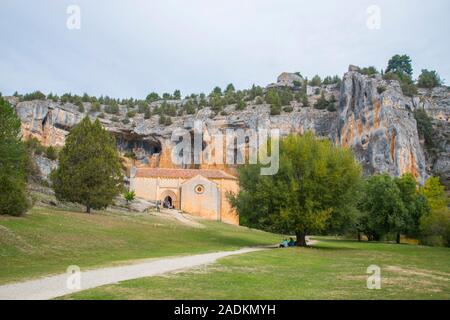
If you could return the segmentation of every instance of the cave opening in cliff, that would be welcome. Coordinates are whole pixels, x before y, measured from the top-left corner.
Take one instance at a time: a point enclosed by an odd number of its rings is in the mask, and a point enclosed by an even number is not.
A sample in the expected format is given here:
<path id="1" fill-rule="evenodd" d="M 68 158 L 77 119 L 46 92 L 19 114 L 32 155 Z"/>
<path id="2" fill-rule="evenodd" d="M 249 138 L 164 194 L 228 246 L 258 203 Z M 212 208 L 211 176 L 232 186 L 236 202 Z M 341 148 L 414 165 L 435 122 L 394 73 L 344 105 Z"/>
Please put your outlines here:
<path id="1" fill-rule="evenodd" d="M 126 154 L 132 154 L 136 160 L 145 161 L 153 155 L 156 154 L 160 154 L 162 151 L 162 146 L 159 140 L 153 139 L 149 140 L 143 139 L 122 139 L 117 139 L 118 148 L 121 153 Z"/>

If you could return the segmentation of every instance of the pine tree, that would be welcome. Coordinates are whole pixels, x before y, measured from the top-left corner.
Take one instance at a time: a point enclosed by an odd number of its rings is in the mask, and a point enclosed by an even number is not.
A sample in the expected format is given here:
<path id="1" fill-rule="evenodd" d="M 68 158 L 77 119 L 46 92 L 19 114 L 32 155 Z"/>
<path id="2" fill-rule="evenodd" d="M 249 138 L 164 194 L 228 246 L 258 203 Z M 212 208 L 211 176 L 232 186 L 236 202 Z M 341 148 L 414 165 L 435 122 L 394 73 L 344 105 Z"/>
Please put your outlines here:
<path id="1" fill-rule="evenodd" d="M 25 170 L 25 165 L 27 157 L 24 145 L 20 139 L 20 131 L 21 123 L 9 103 L 0 97 L 0 196 L 0 214 L 19 215 L 25 212 L 28 207 L 28 203 L 25 188 L 26 186 L 25 181 L 26 177 Z"/>
<path id="2" fill-rule="evenodd" d="M 181 91 L 177 89 L 177 90 L 174 91 L 173 98 L 176 100 L 180 100 L 181 98 Z"/>
<path id="3" fill-rule="evenodd" d="M 119 155 L 116 148 L 115 139 L 103 128 L 98 120 L 92 123 L 87 116 L 75 127 L 71 131 L 67 138 L 66 143 L 59 156 L 60 161 L 58 169 L 52 173 L 52 180 L 56 197 L 60 200 L 68 201 L 81 204 L 86 206 L 86 212 L 90 213 L 92 209 L 101 209 L 105 208 L 112 203 L 113 198 L 122 192 L 123 185 L 123 180 L 121 163 Z"/>
<path id="4" fill-rule="evenodd" d="M 411 58 L 407 55 L 395 55 L 389 60 L 388 65 L 386 71 L 386 73 L 393 72 L 393 73 L 397 73 L 399 76 L 404 75 L 411 77 L 413 73 L 412 63 Z"/>

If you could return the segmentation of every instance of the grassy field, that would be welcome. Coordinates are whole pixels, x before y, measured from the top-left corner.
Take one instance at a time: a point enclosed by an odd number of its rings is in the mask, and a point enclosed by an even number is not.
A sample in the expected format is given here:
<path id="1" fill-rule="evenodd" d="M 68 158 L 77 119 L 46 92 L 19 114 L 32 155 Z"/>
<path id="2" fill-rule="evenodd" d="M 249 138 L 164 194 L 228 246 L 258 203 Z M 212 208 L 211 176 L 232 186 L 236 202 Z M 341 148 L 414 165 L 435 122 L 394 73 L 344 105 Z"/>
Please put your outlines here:
<path id="1" fill-rule="evenodd" d="M 31 210 L 27 216 L 23 217 L 0 216 L 0 284 L 56 273 L 64 273 L 69 265 L 77 265 L 82 268 L 103 266 L 138 259 L 211 252 L 221 250 L 232 250 L 247 246 L 274 244 L 280 241 L 279 236 L 255 230 L 212 222 L 201 222 L 208 227 L 203 229 L 188 227 L 175 221 L 148 215 L 133 215 L 122 213 L 101 212 L 90 215 L 83 213 L 38 207 Z"/>
<path id="2" fill-rule="evenodd" d="M 313 248 L 275 249 L 222 259 L 218 263 L 205 267 L 179 273 L 175 273 L 164 276 L 139 279 L 102 287 L 78 293 L 64 298 L 69 299 L 450 299 L 450 249 L 422 247 L 418 246 L 375 243 L 362 243 L 325 238 L 319 238 L 320 242 Z M 381 267 L 381 290 L 368 290 L 366 286 L 367 276 L 366 271 L 368 266 L 373 264 Z"/>
<path id="3" fill-rule="evenodd" d="M 423 299 L 450 299 L 450 249 L 380 243 L 355 242 L 329 238 L 316 238 L 320 241 L 312 248 L 276 249 L 225 258 L 213 265 L 157 277 L 139 279 L 102 287 L 78 293 L 64 298 L 69 299 Z M 140 259 L 210 252 L 221 250 L 233 250 L 241 247 L 272 244 L 279 242 L 282 237 L 264 232 L 207 221 L 201 221 L 207 227 L 202 229 L 189 227 L 174 221 L 147 215 L 132 215 L 124 213 L 100 212 L 92 215 L 76 212 L 37 207 L 23 218 L 0 216 L 0 284 L 46 275 L 64 272 L 69 265 L 77 265 L 83 268 L 115 265 Z M 382 290 L 370 290 L 366 289 L 367 267 L 373 264 L 381 266 Z"/>

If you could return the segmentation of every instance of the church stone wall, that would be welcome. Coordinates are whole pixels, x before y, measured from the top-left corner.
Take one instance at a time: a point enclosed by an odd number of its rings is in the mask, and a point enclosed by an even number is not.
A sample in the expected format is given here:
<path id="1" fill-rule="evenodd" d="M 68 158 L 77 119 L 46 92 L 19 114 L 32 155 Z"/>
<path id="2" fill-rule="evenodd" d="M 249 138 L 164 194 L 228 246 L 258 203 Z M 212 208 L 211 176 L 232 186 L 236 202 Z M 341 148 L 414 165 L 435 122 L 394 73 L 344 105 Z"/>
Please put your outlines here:
<path id="1" fill-rule="evenodd" d="M 202 177 L 195 177 L 182 184 L 181 190 L 181 207 L 182 211 L 205 218 L 212 220 L 220 220 L 220 192 L 217 185 L 213 182 Z M 202 189 L 202 191 L 198 192 L 197 188 Z"/>

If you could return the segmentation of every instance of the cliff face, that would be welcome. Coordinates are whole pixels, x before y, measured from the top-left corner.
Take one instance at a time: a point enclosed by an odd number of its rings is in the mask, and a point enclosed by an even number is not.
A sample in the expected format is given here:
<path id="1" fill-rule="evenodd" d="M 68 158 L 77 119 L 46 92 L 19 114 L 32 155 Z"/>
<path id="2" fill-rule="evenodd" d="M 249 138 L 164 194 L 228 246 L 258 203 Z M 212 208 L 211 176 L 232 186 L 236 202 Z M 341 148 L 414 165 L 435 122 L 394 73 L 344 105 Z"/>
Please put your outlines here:
<path id="1" fill-rule="evenodd" d="M 450 116 L 450 89 L 447 87 L 441 87 L 430 90 L 423 89 L 419 90 L 420 96 L 413 100 L 415 108 L 423 108 L 432 119 L 433 129 L 433 146 L 424 147 L 427 165 L 427 170 L 435 175 L 440 176 L 442 181 L 448 186 L 450 186 L 450 124 L 449 120 Z"/>
<path id="2" fill-rule="evenodd" d="M 270 105 L 260 105 L 250 102 L 245 110 L 236 111 L 234 105 L 226 106 L 224 110 L 226 115 L 215 116 L 209 108 L 200 109 L 196 115 L 188 115 L 172 118 L 172 126 L 159 125 L 157 115 L 147 120 L 139 113 L 126 124 L 119 121 L 113 121 L 113 116 L 106 114 L 105 118 L 100 119 L 104 127 L 116 136 L 119 150 L 124 153 L 133 152 L 138 160 L 133 164 L 157 167 L 173 167 L 170 156 L 176 142 L 171 140 L 172 132 L 178 128 L 193 130 L 195 120 L 201 120 L 203 124 L 201 129 L 204 147 L 211 143 L 210 137 L 219 131 L 224 133 L 227 128 L 257 129 L 262 128 L 278 128 L 283 136 L 292 133 L 301 133 L 310 130 L 339 144 L 353 149 L 366 174 L 385 172 L 395 176 L 411 171 L 421 183 L 430 174 L 437 174 L 448 180 L 450 163 L 449 124 L 450 99 L 448 87 L 437 88 L 429 92 L 421 90 L 418 96 L 412 99 L 403 95 L 399 84 L 395 81 L 384 81 L 380 76 L 368 77 L 352 70 L 345 74 L 341 85 L 323 87 L 327 97 L 335 96 L 338 100 L 338 110 L 334 112 L 303 107 L 299 102 L 292 102 L 293 111 L 275 116 L 270 116 Z M 85 104 L 86 113 L 80 113 L 77 107 L 69 103 L 63 104 L 50 101 L 41 101 L 19 102 L 11 96 L 9 99 L 21 120 L 24 137 L 34 136 L 45 145 L 62 146 L 70 129 L 88 114 L 93 119 L 99 116 L 100 112 L 91 112 L 89 103 Z M 424 108 L 434 118 L 435 136 L 439 150 L 432 153 L 426 152 L 423 143 L 419 138 L 413 112 L 417 108 Z M 313 92 L 313 88 L 308 88 L 308 94 L 311 106 L 320 97 Z M 126 117 L 127 110 L 124 105 L 117 116 L 120 120 Z M 204 164 L 203 168 L 210 168 Z"/>
<path id="3" fill-rule="evenodd" d="M 77 108 L 73 105 L 69 104 L 62 105 L 48 100 L 42 101 L 36 100 L 38 101 L 32 101 L 18 102 L 15 107 L 16 112 L 22 123 L 22 131 L 25 139 L 32 137 L 36 137 L 44 146 L 63 146 L 65 142 L 65 138 L 69 130 L 82 119 L 83 115 L 76 111 Z"/>
<path id="4" fill-rule="evenodd" d="M 416 121 L 413 115 L 413 104 L 411 99 L 404 97 L 397 82 L 387 82 L 378 77 L 370 78 L 355 72 L 348 72 L 344 77 L 341 89 L 341 96 L 339 108 L 339 122 L 336 142 L 353 149 L 357 158 L 367 174 L 383 172 L 396 176 L 409 172 L 422 182 L 427 177 L 424 153 L 420 144 Z"/>

